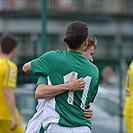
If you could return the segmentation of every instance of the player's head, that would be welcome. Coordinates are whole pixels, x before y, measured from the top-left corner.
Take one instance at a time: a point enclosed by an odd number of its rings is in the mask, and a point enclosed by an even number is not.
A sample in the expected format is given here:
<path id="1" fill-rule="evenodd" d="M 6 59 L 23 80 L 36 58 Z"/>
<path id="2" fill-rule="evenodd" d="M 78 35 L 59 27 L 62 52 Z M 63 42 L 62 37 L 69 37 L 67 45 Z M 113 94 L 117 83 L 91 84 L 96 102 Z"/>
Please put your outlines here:
<path id="1" fill-rule="evenodd" d="M 95 48 L 96 50 L 97 43 L 97 39 L 96 38 L 92 39 L 93 38 L 88 38 L 88 44 L 83 53 L 87 59 L 91 61 L 92 62 L 93 62 L 93 58 L 92 56 L 94 53 Z"/>
<path id="2" fill-rule="evenodd" d="M 84 41 L 86 46 L 87 44 L 88 46 L 88 29 L 87 24 L 84 23 L 80 21 L 75 21 L 71 23 L 70 23 L 67 28 L 66 31 L 64 39 L 65 43 L 67 43 L 67 44 L 69 48 L 75 50 L 79 48 L 80 48 L 80 47 L 83 43 Z"/>
<path id="3" fill-rule="evenodd" d="M 4 36 L 1 40 L 0 46 L 1 48 L 1 52 L 4 54 L 8 54 L 13 53 L 11 54 L 15 55 L 16 51 L 17 42 L 15 38 L 14 37 L 10 35 L 8 35 Z"/>

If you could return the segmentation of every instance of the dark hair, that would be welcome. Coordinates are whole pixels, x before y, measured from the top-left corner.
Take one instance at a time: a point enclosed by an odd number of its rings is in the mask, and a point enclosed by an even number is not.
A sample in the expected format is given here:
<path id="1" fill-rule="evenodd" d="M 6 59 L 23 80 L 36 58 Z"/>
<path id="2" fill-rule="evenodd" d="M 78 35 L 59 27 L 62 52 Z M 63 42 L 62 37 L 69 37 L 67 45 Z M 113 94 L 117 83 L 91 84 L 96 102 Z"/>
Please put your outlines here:
<path id="1" fill-rule="evenodd" d="M 1 40 L 1 44 L 0 42 L 1 47 L 1 51 L 6 54 L 8 54 L 17 46 L 17 42 L 15 38 L 14 37 L 10 35 L 8 35 L 4 36 Z"/>
<path id="2" fill-rule="evenodd" d="M 80 21 L 77 21 L 70 23 L 67 28 L 66 31 L 64 39 L 64 42 L 66 42 L 68 46 L 72 49 L 76 49 L 80 47 L 80 46 L 83 42 L 88 36 L 88 29 L 87 24 L 84 23 Z"/>

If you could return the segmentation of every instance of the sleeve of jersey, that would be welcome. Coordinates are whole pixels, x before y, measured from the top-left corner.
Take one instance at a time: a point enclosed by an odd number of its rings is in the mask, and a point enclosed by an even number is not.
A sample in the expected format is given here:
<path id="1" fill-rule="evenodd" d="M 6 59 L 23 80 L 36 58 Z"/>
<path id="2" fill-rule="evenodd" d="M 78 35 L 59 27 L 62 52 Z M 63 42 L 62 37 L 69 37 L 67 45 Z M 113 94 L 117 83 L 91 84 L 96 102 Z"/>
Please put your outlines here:
<path id="1" fill-rule="evenodd" d="M 37 76 L 41 74 L 46 75 L 48 75 L 51 69 L 51 68 L 53 61 L 53 52 L 48 52 L 44 54 L 38 58 L 31 61 L 31 66 L 33 74 L 37 75 Z"/>
<path id="2" fill-rule="evenodd" d="M 38 86 L 40 84 L 48 84 L 47 76 L 42 74 L 41 74 L 38 79 L 37 82 L 36 86 Z"/>
<path id="3" fill-rule="evenodd" d="M 15 88 L 16 86 L 17 77 L 17 73 L 18 69 L 17 71 L 17 66 L 12 66 L 8 64 L 8 66 L 5 72 L 5 75 L 4 86 L 9 86 L 7 87 Z"/>

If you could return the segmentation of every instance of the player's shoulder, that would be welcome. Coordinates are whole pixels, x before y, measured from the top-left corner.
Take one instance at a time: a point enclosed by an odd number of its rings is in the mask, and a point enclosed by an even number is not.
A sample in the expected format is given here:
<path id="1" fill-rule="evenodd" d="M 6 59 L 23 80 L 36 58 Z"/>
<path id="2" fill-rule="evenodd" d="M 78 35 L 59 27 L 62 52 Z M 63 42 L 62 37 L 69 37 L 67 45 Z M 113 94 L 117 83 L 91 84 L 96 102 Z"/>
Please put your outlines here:
<path id="1" fill-rule="evenodd" d="M 129 67 L 133 69 L 133 61 L 132 61 L 129 66 Z"/>
<path id="2" fill-rule="evenodd" d="M 133 74 L 133 61 L 132 61 L 129 66 L 128 71 L 129 69 L 132 76 Z"/>
<path id="3" fill-rule="evenodd" d="M 93 63 L 89 61 L 89 63 L 91 67 L 93 70 L 94 71 L 98 73 L 99 73 L 99 70 L 97 66 Z"/>
<path id="4" fill-rule="evenodd" d="M 50 51 L 49 51 L 43 54 L 41 57 L 51 57 L 49 58 L 54 57 L 55 58 L 59 56 L 64 53 L 64 51 L 54 50 Z"/>
<path id="5" fill-rule="evenodd" d="M 0 60 L 3 60 L 1 61 L 1 65 L 5 67 L 7 66 L 8 67 L 17 69 L 17 65 L 15 63 L 8 59 L 4 58 Z"/>
<path id="6" fill-rule="evenodd" d="M 7 62 L 10 67 L 10 68 L 18 70 L 17 69 L 17 65 L 13 62 L 11 60 L 7 60 Z"/>
<path id="7" fill-rule="evenodd" d="M 53 51 L 49 51 L 43 54 L 42 56 L 47 55 L 54 55 L 60 53 L 60 51 L 58 50 L 51 50 Z"/>

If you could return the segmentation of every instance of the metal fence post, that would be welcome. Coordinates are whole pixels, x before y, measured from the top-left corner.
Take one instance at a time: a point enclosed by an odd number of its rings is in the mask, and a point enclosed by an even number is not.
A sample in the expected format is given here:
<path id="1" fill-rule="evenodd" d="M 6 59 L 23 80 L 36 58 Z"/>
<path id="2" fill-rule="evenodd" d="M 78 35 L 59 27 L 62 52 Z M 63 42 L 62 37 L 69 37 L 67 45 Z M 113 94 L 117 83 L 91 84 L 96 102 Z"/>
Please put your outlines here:
<path id="1" fill-rule="evenodd" d="M 123 112 L 122 107 L 122 100 L 123 96 L 122 96 L 123 82 L 123 78 L 124 74 L 123 76 L 122 62 L 123 58 L 122 49 L 122 42 L 120 33 L 119 30 L 116 36 L 116 43 L 118 46 L 118 54 L 119 68 L 119 93 L 120 103 L 119 107 L 120 113 L 119 128 L 119 133 L 123 133 L 123 123 L 122 119 L 123 115 L 121 114 L 123 113 L 122 110 Z"/>
<path id="2" fill-rule="evenodd" d="M 47 45 L 47 33 L 46 29 L 47 21 L 47 0 L 42 0 L 42 10 L 41 15 L 42 29 L 42 36 L 41 34 L 42 38 L 42 53 L 46 52 L 47 47 L 46 49 Z"/>

